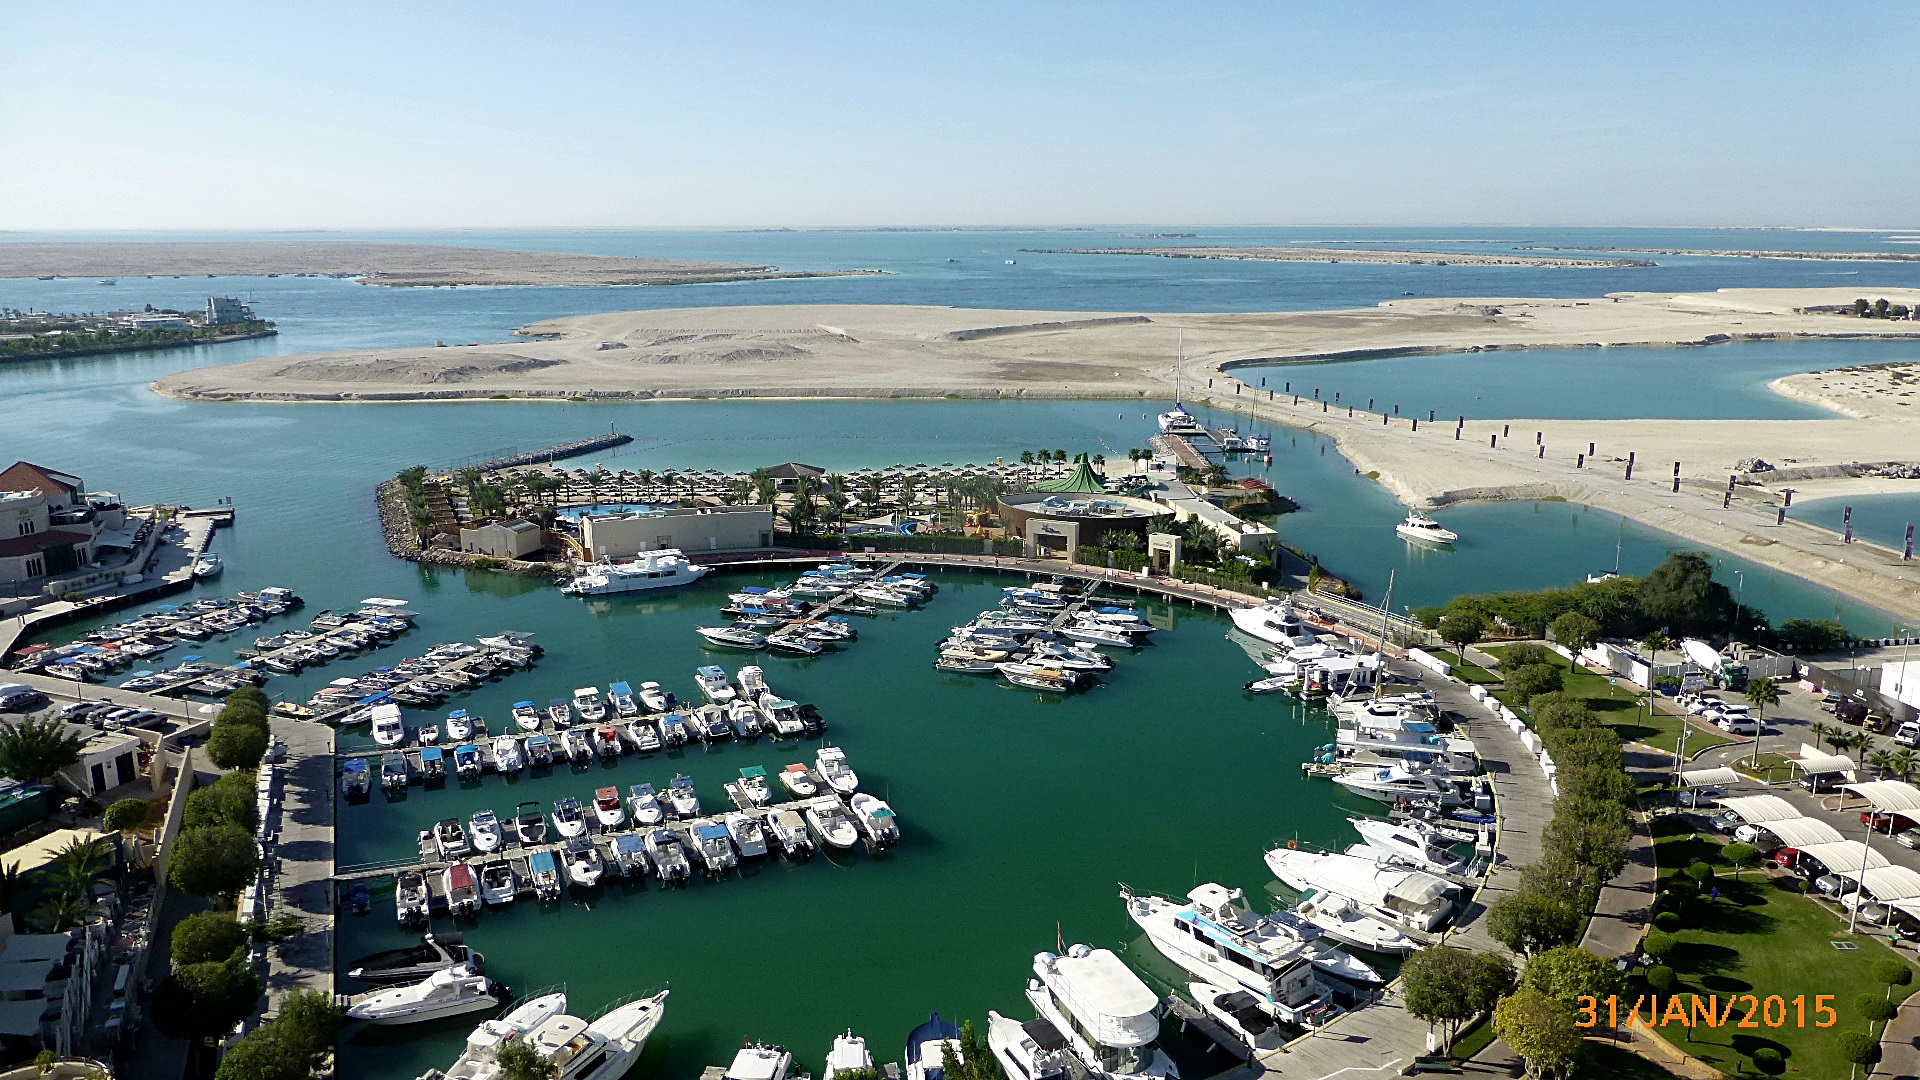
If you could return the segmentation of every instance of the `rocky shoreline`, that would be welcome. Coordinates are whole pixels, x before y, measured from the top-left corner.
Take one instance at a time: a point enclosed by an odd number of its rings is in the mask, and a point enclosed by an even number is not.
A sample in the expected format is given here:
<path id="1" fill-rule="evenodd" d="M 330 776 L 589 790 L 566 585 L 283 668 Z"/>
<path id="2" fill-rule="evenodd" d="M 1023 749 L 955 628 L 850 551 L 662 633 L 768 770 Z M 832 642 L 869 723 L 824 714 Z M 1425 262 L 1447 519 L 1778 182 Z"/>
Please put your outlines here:
<path id="1" fill-rule="evenodd" d="M 394 557 L 420 564 L 470 570 L 490 570 L 557 579 L 569 576 L 566 568 L 558 564 L 504 559 L 423 545 L 411 525 L 405 492 L 397 480 L 386 480 L 375 488 L 376 504 L 382 535 L 388 550 Z"/>

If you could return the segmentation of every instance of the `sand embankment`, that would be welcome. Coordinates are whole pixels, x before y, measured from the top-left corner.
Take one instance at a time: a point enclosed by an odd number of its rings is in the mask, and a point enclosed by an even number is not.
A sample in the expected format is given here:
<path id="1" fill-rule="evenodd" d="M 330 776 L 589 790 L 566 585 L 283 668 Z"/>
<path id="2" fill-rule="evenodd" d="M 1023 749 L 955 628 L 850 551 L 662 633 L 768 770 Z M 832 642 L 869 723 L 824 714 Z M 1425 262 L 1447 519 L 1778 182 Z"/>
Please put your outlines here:
<path id="1" fill-rule="evenodd" d="M 1822 584 L 1879 607 L 1920 619 L 1920 573 L 1892 552 L 1795 523 L 1775 525 L 1783 486 L 1816 498 L 1825 484 L 1847 492 L 1920 490 L 1920 481 L 1862 475 L 1862 464 L 1920 463 L 1920 425 L 1882 395 L 1841 390 L 1836 373 L 1795 391 L 1853 415 L 1825 421 L 1470 420 L 1456 440 L 1454 424 L 1329 408 L 1236 385 L 1235 366 L 1344 357 L 1538 347 L 1592 349 L 1592 363 L 1604 363 L 1605 347 L 1698 344 L 1744 339 L 1920 337 L 1920 323 L 1799 314 L 1796 309 L 1828 303 L 1843 290 L 1758 290 L 1683 295 L 1632 293 L 1586 300 L 1526 299 L 1406 300 L 1353 311 L 1137 315 L 875 306 L 742 307 L 611 313 L 552 320 L 525 328 L 523 343 L 277 357 L 186 372 L 156 382 L 158 392 L 198 400 L 309 401 L 586 398 L 608 400 L 737 397 L 1002 397 L 1164 399 L 1172 396 L 1176 339 L 1185 340 L 1187 397 L 1332 436 L 1350 459 L 1411 505 L 1445 505 L 1475 500 L 1559 498 L 1594 505 Z M 1731 508 L 1723 508 L 1728 476 L 1755 457 L 1778 472 L 1743 473 Z M 1673 462 L 1682 462 L 1682 491 L 1671 492 Z"/>
<path id="2" fill-rule="evenodd" d="M 350 241 L 304 241 L 218 242 L 56 242 L 0 243 L 0 277 L 145 277 L 301 275 L 350 277 L 362 283 L 398 287 L 504 285 L 572 286 L 657 285 L 844 275 L 866 271 L 782 271 L 769 266 L 460 247 Z"/>
<path id="3" fill-rule="evenodd" d="M 1648 267 L 1656 264 L 1640 259 L 1444 252 L 1370 248 L 1277 246 L 1195 247 L 1129 247 L 1021 249 L 1031 253 L 1062 254 L 1152 256 L 1172 258 L 1247 261 L 1380 264 L 1401 265 L 1534 267 L 1539 268 L 1597 268 Z"/>

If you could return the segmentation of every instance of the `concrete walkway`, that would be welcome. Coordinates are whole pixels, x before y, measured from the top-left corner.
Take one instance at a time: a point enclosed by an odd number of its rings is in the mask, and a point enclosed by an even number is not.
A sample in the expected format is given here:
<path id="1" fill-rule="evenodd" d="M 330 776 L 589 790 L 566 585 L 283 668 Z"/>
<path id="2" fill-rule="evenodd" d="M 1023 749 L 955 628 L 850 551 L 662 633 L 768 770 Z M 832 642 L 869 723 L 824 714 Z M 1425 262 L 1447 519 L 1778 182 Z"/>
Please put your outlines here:
<path id="1" fill-rule="evenodd" d="M 1882 1059 L 1871 1074 L 1876 1077 L 1890 1077 L 1894 1080 L 1920 1080 L 1920 995 L 1914 995 L 1903 1002 L 1896 1016 L 1887 1026 L 1881 1041 Z"/>
<path id="2" fill-rule="evenodd" d="M 333 828 L 334 732 L 324 725 L 275 716 L 272 721 L 273 734 L 288 744 L 289 759 L 281 768 L 281 791 L 276 820 L 269 823 L 272 843 L 268 849 L 269 886 L 264 918 L 291 912 L 300 916 L 307 931 L 270 949 L 265 983 L 270 1016 L 283 996 L 297 989 L 333 994 L 333 904 L 334 836 Z"/>

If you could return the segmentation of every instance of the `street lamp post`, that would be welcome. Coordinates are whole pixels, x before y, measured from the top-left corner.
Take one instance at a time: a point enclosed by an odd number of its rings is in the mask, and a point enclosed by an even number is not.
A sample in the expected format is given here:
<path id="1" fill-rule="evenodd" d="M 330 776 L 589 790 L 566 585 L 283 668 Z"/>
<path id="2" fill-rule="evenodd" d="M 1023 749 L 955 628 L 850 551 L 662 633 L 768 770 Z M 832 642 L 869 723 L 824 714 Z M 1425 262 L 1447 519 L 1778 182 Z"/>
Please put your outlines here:
<path id="1" fill-rule="evenodd" d="M 1870 812 L 1864 815 L 1866 822 L 1864 830 L 1864 847 L 1860 875 L 1857 884 L 1854 904 L 1851 910 L 1849 921 L 1849 935 L 1856 931 L 1860 908 L 1864 902 L 1864 875 L 1869 867 L 1871 855 L 1871 838 L 1873 834 L 1873 814 Z"/>

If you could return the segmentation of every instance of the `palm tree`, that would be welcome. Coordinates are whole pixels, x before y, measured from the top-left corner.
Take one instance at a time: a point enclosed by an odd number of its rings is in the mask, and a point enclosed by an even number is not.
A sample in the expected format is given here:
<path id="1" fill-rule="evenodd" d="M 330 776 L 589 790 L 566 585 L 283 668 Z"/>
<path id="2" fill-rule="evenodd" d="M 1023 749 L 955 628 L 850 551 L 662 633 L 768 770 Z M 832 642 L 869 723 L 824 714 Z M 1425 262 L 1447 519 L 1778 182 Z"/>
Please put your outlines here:
<path id="1" fill-rule="evenodd" d="M 654 471 L 649 468 L 642 468 L 637 473 L 638 481 L 643 489 L 651 486 L 656 478 Z"/>
<path id="2" fill-rule="evenodd" d="M 1748 682 L 1743 692 L 1746 701 L 1755 708 L 1759 719 L 1763 721 L 1766 707 L 1777 705 L 1780 699 L 1778 684 L 1773 678 L 1763 677 Z"/>
<path id="3" fill-rule="evenodd" d="M 1894 750 L 1888 757 L 1887 768 L 1904 781 L 1920 770 L 1920 755 L 1916 755 L 1914 751 L 1905 747 Z"/>
<path id="4" fill-rule="evenodd" d="M 1672 648 L 1673 643 L 1671 637 L 1663 630 L 1656 630 L 1647 634 L 1641 641 L 1641 648 L 1649 653 L 1649 660 L 1657 666 L 1659 654 L 1663 651 Z"/>
<path id="5" fill-rule="evenodd" d="M 1878 778 L 1884 778 L 1892 771 L 1892 755 L 1884 749 L 1876 749 L 1865 756 L 1865 763 L 1874 769 Z"/>
<path id="6" fill-rule="evenodd" d="M 61 770 L 79 761 L 81 749 L 87 740 L 85 736 L 69 733 L 65 724 L 52 716 L 37 720 L 24 720 L 0 728 L 0 774 L 23 782 L 36 783 L 48 781 Z"/>
<path id="7" fill-rule="evenodd" d="M 103 838 L 84 840 L 76 838 L 58 853 L 53 864 L 56 879 L 64 889 L 84 895 L 92 885 L 106 878 L 111 867 L 111 855 Z"/>
<path id="8" fill-rule="evenodd" d="M 1810 726 L 1810 732 L 1816 739 L 1816 749 L 1824 749 L 1823 741 L 1836 733 L 1839 729 L 1822 721 L 1815 721 Z"/>
<path id="9" fill-rule="evenodd" d="M 61 933 L 72 929 L 101 911 L 100 906 L 87 897 L 71 893 L 62 893 L 51 898 L 31 912 L 31 918 L 48 926 L 52 932 Z"/>

